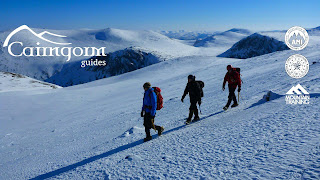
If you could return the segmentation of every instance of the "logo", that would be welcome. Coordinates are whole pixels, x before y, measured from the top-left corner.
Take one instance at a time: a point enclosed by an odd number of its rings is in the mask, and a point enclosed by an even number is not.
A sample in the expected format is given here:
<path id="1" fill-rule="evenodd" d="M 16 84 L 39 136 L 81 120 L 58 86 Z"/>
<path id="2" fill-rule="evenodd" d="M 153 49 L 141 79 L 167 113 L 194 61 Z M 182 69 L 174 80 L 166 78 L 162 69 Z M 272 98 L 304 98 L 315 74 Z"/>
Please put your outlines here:
<path id="1" fill-rule="evenodd" d="M 24 56 L 29 57 L 35 57 L 58 56 L 63 56 L 67 57 L 67 61 L 69 61 L 73 55 L 77 57 L 82 56 L 94 57 L 92 56 L 105 56 L 105 47 L 98 48 L 94 47 L 69 47 L 73 43 L 57 42 L 53 41 L 43 37 L 45 35 L 57 38 L 66 38 L 67 36 L 56 34 L 46 31 L 40 33 L 36 33 L 30 28 L 26 25 L 22 25 L 10 33 L 7 37 L 4 42 L 3 47 L 8 47 L 8 52 L 11 56 L 18 57 Z M 38 40 L 33 47 L 24 47 L 23 42 L 17 41 L 9 43 L 11 38 L 16 34 L 22 30 L 26 30 L 35 36 Z M 39 41 L 47 42 L 47 43 L 55 45 L 51 47 L 41 47 Z"/>
<path id="2" fill-rule="evenodd" d="M 295 26 L 291 28 L 286 32 L 285 38 L 285 42 L 288 47 L 293 50 L 297 50 L 296 51 L 304 49 L 307 45 L 309 41 L 309 36 L 307 32 L 304 28 L 297 26 Z"/>
<path id="3" fill-rule="evenodd" d="M 54 44 L 61 45 L 68 45 L 73 43 L 60 43 L 52 41 L 49 40 L 43 37 L 44 34 L 47 34 L 58 37 L 67 37 L 65 36 L 56 34 L 48 32 L 49 31 L 45 31 L 37 34 L 26 25 L 23 25 L 19 27 L 13 31 L 9 34 L 4 42 L 3 47 L 7 47 L 10 40 L 12 36 L 19 32 L 19 31 L 23 30 L 27 30 L 37 37 L 43 40 Z"/>
<path id="4" fill-rule="evenodd" d="M 287 60 L 285 64 L 285 68 L 288 75 L 293 78 L 297 78 L 296 79 L 304 77 L 308 72 L 309 70 L 309 64 L 307 59 L 303 56 L 299 54 L 295 54 L 295 55 L 290 56 Z"/>
<path id="5" fill-rule="evenodd" d="M 286 104 L 309 104 L 310 100 L 310 96 L 308 92 L 299 84 L 297 85 L 292 87 L 286 94 Z"/>

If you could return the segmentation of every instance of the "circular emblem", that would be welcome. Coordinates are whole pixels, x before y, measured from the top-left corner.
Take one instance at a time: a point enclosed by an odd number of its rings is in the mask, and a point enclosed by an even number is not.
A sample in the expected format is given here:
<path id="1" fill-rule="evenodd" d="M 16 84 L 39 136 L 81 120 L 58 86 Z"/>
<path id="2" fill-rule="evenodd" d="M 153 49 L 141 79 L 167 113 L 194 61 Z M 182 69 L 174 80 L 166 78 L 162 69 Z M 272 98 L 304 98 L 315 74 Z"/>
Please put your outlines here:
<path id="1" fill-rule="evenodd" d="M 287 60 L 285 64 L 285 68 L 288 75 L 293 78 L 301 78 L 305 76 L 308 73 L 309 69 L 309 64 L 307 59 L 303 56 L 299 54 L 295 54 L 295 55 L 290 56 Z"/>
<path id="2" fill-rule="evenodd" d="M 304 49 L 307 45 L 309 41 L 309 36 L 307 32 L 304 28 L 297 26 L 295 26 L 291 28 L 286 32 L 285 38 L 285 42 L 288 47 L 293 50 L 300 50 Z"/>

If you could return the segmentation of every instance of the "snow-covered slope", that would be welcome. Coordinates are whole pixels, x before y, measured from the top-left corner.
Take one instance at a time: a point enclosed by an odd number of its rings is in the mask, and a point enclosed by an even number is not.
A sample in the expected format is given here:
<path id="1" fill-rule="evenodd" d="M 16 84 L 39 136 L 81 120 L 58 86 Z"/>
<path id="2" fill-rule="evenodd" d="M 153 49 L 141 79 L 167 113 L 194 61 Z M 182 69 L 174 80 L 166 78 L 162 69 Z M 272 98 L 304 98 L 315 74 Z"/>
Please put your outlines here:
<path id="1" fill-rule="evenodd" d="M 279 41 L 273 38 L 256 33 L 253 34 L 243 39 L 236 43 L 229 49 L 225 52 L 217 56 L 219 57 L 236 58 L 241 59 L 245 59 L 270 53 L 278 51 L 288 50 L 289 49 L 285 43 L 281 41 Z"/>
<path id="2" fill-rule="evenodd" d="M 231 46 L 238 41 L 243 38 L 246 37 L 251 34 L 251 31 L 244 29 L 239 29 L 235 28 L 224 32 L 213 35 L 203 39 L 197 40 L 194 44 L 195 47 L 212 47 L 227 46 L 225 47 Z"/>
<path id="3" fill-rule="evenodd" d="M 230 179 L 319 179 L 320 140 L 320 108 L 319 104 L 320 92 L 320 63 L 310 65 L 310 72 L 303 79 L 292 79 L 285 72 L 284 65 L 287 58 L 297 52 L 289 50 L 267 54 L 245 60 L 220 58 L 213 56 L 189 56 L 162 62 L 131 72 L 105 79 L 61 89 L 13 92 L 0 92 L 0 179 L 26 179 L 30 178 L 41 179 L 47 178 L 60 179 Z M 144 144 L 142 140 L 145 135 L 140 114 L 143 92 L 142 86 L 147 80 L 155 86 L 161 87 L 165 103 L 163 109 L 157 112 L 155 123 L 165 127 L 165 134 L 159 139 L 152 130 L 155 139 Z M 193 74 L 205 83 L 201 120 L 197 123 L 185 127 L 184 122 L 188 113 L 189 103 L 187 99 L 182 104 L 180 100 L 189 74 Z M 228 93 L 220 89 L 228 63 L 241 68 L 243 82 L 239 107 L 226 112 L 221 111 L 227 100 Z M 285 105 L 285 93 L 299 82 L 311 95 L 310 105 Z M 319 44 L 314 44 L 300 51 L 310 62 L 314 61 L 319 62 Z M 262 97 L 270 90 L 277 96 L 267 103 Z"/>
<path id="4" fill-rule="evenodd" d="M 100 57 L 93 57 L 86 61 L 75 61 L 64 65 L 61 71 L 52 76 L 45 81 L 64 86 L 70 86 L 89 82 L 104 78 L 113 76 L 136 70 L 165 60 L 165 59 L 155 52 L 149 52 L 140 48 L 132 47 L 122 50 L 116 51 Z M 90 66 L 91 59 L 97 63 L 101 62 L 101 64 L 105 63 L 105 65 L 99 66 Z"/>
<path id="5" fill-rule="evenodd" d="M 42 89 L 52 89 L 61 88 L 61 87 L 57 85 L 44 82 L 37 80 L 18 74 L 6 72 L 0 72 L 0 92 L 17 91 L 37 90 Z"/>

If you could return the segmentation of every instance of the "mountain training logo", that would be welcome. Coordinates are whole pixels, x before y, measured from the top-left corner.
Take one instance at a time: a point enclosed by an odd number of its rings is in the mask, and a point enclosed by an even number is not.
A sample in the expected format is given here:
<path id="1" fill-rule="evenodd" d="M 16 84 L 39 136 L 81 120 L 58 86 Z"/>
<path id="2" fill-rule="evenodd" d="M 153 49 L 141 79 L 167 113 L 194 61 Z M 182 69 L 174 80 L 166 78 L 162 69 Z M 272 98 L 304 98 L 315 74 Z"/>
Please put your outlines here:
<path id="1" fill-rule="evenodd" d="M 92 56 L 105 56 L 105 47 L 95 48 L 97 47 L 73 47 L 67 46 L 73 43 L 57 42 L 53 41 L 43 37 L 46 34 L 52 37 L 64 38 L 68 36 L 56 34 L 46 31 L 39 33 L 34 32 L 33 30 L 26 25 L 22 25 L 10 33 L 7 37 L 4 42 L 3 47 L 8 47 L 8 52 L 11 56 L 18 57 L 24 56 L 29 57 L 63 56 L 67 57 L 67 61 L 69 61 L 73 55 L 77 57 L 82 56 L 94 57 Z M 10 39 L 17 33 L 23 30 L 26 30 L 32 33 L 36 37 L 40 40 L 55 45 L 55 47 L 40 47 L 40 41 L 37 42 L 35 47 L 24 47 L 23 42 L 17 41 L 13 42 L 9 44 Z M 14 47 L 19 46 L 15 49 L 22 49 L 21 52 L 13 52 L 12 49 L 13 45 Z"/>
<path id="2" fill-rule="evenodd" d="M 286 104 L 309 104 L 310 100 L 310 96 L 308 92 L 299 84 L 297 85 L 292 87 L 286 94 Z"/>

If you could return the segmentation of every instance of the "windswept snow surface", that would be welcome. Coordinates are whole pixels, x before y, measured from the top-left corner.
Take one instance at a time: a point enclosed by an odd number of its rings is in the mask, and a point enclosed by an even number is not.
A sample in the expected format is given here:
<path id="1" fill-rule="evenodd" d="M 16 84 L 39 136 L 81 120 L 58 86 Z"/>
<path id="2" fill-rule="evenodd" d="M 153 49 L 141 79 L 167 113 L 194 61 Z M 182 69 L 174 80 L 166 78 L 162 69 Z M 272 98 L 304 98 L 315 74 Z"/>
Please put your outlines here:
<path id="1" fill-rule="evenodd" d="M 320 84 L 319 42 L 299 52 L 311 62 L 319 62 L 310 65 L 309 73 L 301 79 L 293 79 L 286 74 L 284 66 L 286 59 L 297 52 L 291 50 L 276 52 L 244 60 L 222 58 L 211 56 L 192 56 L 177 58 L 159 63 L 131 72 L 109 78 L 60 89 L 11 92 L 0 92 L 0 179 L 42 179 L 46 178 L 61 179 L 320 179 L 320 108 L 319 104 L 320 92 Z M 143 121 L 140 115 L 143 93 L 142 84 L 147 81 L 161 88 L 164 99 L 164 108 L 157 112 L 155 123 L 165 127 L 164 135 L 158 138 L 155 132 L 151 131 L 154 137 L 152 141 L 143 143 L 144 134 Z M 182 104 L 180 100 L 189 74 L 193 74 L 205 83 L 201 120 L 188 126 L 183 125 L 188 113 L 189 103 L 187 97 Z M 222 108 L 227 100 L 228 92 L 220 90 L 228 63 L 241 68 L 243 82 L 239 107 L 223 112 Z M 309 105 L 286 105 L 285 100 L 285 92 L 299 83 L 309 92 L 311 97 Z M 266 103 L 263 97 L 268 91 L 272 91 L 276 96 Z"/>
<path id="2" fill-rule="evenodd" d="M 29 90 L 48 89 L 54 89 L 61 88 L 60 86 L 53 84 L 45 82 L 44 82 L 34 79 L 18 74 L 6 72 L 0 72 L 0 94 L 1 92 L 16 91 L 25 91 Z"/>

